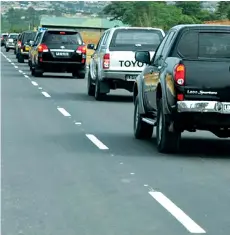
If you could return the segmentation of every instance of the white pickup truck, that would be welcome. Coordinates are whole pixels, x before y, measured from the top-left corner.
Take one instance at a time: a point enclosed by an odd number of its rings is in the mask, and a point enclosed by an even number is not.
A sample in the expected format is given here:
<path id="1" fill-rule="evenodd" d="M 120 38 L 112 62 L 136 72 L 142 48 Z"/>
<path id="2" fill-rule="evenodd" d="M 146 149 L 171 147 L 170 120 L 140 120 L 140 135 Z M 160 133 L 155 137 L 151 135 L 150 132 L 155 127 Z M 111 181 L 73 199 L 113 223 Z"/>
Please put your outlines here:
<path id="1" fill-rule="evenodd" d="M 137 76 L 141 73 L 144 68 L 145 64 L 135 61 L 135 51 L 150 51 L 151 56 L 153 56 L 158 46 L 164 38 L 165 34 L 163 30 L 159 28 L 129 27 L 115 27 L 105 31 L 103 35 L 102 35 L 96 48 L 94 44 L 88 44 L 87 48 L 95 50 L 90 61 L 89 68 L 87 86 L 89 96 L 94 96 L 96 100 L 101 100 L 104 95 L 110 92 L 111 89 L 125 89 L 133 93 L 133 85 Z"/>

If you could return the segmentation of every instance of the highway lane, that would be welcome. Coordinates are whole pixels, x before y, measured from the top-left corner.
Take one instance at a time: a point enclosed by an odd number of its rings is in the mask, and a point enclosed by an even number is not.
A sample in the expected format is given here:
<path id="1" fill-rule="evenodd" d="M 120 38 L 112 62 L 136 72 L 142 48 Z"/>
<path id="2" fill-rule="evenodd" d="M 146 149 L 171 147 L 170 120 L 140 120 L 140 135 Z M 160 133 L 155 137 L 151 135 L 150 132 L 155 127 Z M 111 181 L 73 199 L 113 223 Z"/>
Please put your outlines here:
<path id="1" fill-rule="evenodd" d="M 122 172 L 116 171 L 114 175 L 120 179 L 120 182 L 130 185 L 133 179 L 134 184 L 133 189 L 147 193 L 150 188 L 161 191 L 167 196 L 202 227 L 209 234 L 228 234 L 230 227 L 229 211 L 230 207 L 229 202 L 230 194 L 228 185 L 230 177 L 229 170 L 230 161 L 229 160 L 230 153 L 229 140 L 225 141 L 221 141 L 209 134 L 200 132 L 195 134 L 185 134 L 184 137 L 182 153 L 175 156 L 167 156 L 158 154 L 154 145 L 154 140 L 147 142 L 134 140 L 132 134 L 132 122 L 133 108 L 130 95 L 125 92 L 112 92 L 116 95 L 109 95 L 105 101 L 101 102 L 97 102 L 92 98 L 86 96 L 86 80 L 76 80 L 66 77 L 61 77 L 54 74 L 40 78 L 32 78 L 26 64 L 16 64 L 13 54 L 7 54 L 8 58 L 18 67 L 12 69 L 19 69 L 26 73 L 32 79 L 36 82 L 51 95 L 50 100 L 55 105 L 59 105 L 64 108 L 70 113 L 72 118 L 82 125 L 78 125 L 82 133 L 92 133 L 100 139 L 108 148 L 106 162 L 103 160 L 102 165 L 109 164 L 106 167 L 107 172 L 113 171 L 118 167 Z M 156 201 L 148 194 L 148 199 L 143 196 L 136 200 L 151 209 L 150 215 L 147 210 L 143 213 L 138 211 L 140 218 L 144 218 L 144 221 L 150 219 L 153 225 L 158 228 L 158 234 L 167 234 L 167 230 L 171 234 L 186 234 L 186 230 L 172 217 L 160 205 L 156 206 Z M 142 234 L 151 234 L 154 230 L 148 229 Z M 143 225 L 136 224 L 140 231 Z M 160 223 L 163 227 L 154 225 L 154 224 Z M 117 94 L 124 94 L 125 96 L 117 96 Z M 206 136 L 209 140 L 201 139 Z M 110 174 L 108 181 L 112 180 Z M 125 234 L 123 229 L 121 234 Z M 97 160 L 94 164 L 98 165 Z M 124 177 L 125 173 L 128 178 Z M 126 229 L 130 229 L 128 225 Z"/>

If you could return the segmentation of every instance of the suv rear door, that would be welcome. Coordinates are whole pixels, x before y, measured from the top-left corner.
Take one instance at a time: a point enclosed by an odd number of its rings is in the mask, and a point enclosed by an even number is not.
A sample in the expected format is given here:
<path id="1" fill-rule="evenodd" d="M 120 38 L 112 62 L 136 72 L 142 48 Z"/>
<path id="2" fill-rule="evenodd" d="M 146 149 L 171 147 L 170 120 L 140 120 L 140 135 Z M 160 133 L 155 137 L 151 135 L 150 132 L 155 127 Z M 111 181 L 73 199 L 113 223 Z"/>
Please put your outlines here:
<path id="1" fill-rule="evenodd" d="M 79 63 L 82 59 L 82 53 L 78 50 L 79 46 L 83 46 L 83 41 L 81 36 L 79 32 L 66 30 L 62 31 L 58 30 L 47 30 L 44 34 L 41 43 L 46 45 L 48 48 L 48 52 L 43 54 L 43 60 L 46 61 L 61 61 L 65 60 L 72 61 L 79 61 Z"/>
<path id="2" fill-rule="evenodd" d="M 135 61 L 135 51 L 149 51 L 152 57 L 155 51 L 163 39 L 164 35 L 163 31 L 159 29 L 137 28 L 123 28 L 121 29 L 116 29 L 114 33 L 109 46 L 110 58 L 110 69 L 114 71 L 142 71 L 144 65 Z"/>

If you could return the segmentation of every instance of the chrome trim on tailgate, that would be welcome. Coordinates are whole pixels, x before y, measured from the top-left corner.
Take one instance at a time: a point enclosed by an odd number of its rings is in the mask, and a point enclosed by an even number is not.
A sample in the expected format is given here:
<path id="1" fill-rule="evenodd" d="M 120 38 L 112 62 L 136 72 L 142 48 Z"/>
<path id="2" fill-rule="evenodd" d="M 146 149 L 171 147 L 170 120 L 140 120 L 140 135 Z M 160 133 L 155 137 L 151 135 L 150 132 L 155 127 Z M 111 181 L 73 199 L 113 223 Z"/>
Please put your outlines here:
<path id="1" fill-rule="evenodd" d="M 177 108 L 178 112 L 192 112 L 217 113 L 226 114 L 230 114 L 230 107 L 230 102 L 226 102 L 210 101 L 178 101 L 177 104 Z M 225 109 L 225 107 L 229 107 L 229 108 Z"/>

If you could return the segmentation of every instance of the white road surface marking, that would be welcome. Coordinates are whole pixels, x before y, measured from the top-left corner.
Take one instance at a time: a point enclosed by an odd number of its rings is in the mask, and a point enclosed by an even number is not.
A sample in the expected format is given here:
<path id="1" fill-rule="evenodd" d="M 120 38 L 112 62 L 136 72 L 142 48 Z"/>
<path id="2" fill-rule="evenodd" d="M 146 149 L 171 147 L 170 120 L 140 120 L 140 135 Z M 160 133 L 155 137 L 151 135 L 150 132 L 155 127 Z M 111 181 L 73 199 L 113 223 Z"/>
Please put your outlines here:
<path id="1" fill-rule="evenodd" d="M 68 117 L 72 116 L 63 108 L 57 107 L 59 108 L 57 108 L 59 112 L 61 112 L 64 116 Z"/>
<path id="2" fill-rule="evenodd" d="M 48 98 L 51 97 L 48 93 L 43 91 L 44 92 L 41 92 L 44 96 Z"/>
<path id="3" fill-rule="evenodd" d="M 17 66 L 13 66 L 17 69 L 19 67 Z"/>
<path id="4" fill-rule="evenodd" d="M 10 59 L 6 59 L 9 60 L 7 61 L 11 63 L 11 60 Z"/>
<path id="5" fill-rule="evenodd" d="M 35 81 L 31 81 L 31 82 L 34 86 L 38 86 L 38 85 Z"/>
<path id="6" fill-rule="evenodd" d="M 98 147 L 98 148 L 102 150 L 105 150 L 110 149 L 105 145 L 95 136 L 91 134 L 86 134 L 86 137 Z"/>
<path id="7" fill-rule="evenodd" d="M 75 122 L 75 125 L 81 125 L 83 123 L 79 122 Z"/>
<path id="8" fill-rule="evenodd" d="M 197 224 L 187 215 L 178 207 L 169 199 L 162 193 L 160 192 L 154 191 L 150 191 L 149 194 L 159 203 L 170 213 L 191 233 L 199 234 L 204 233 L 206 233 L 207 232 L 203 229 Z"/>
<path id="9" fill-rule="evenodd" d="M 25 78 L 29 78 L 29 76 L 25 75 L 24 76 Z"/>
<path id="10" fill-rule="evenodd" d="M 21 73 L 23 73 L 23 71 L 21 70 L 18 71 Z"/>
<path id="11" fill-rule="evenodd" d="M 10 63 L 14 66 L 16 64 L 12 63 Z"/>

